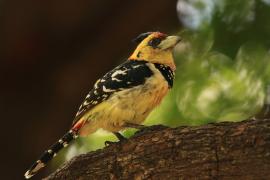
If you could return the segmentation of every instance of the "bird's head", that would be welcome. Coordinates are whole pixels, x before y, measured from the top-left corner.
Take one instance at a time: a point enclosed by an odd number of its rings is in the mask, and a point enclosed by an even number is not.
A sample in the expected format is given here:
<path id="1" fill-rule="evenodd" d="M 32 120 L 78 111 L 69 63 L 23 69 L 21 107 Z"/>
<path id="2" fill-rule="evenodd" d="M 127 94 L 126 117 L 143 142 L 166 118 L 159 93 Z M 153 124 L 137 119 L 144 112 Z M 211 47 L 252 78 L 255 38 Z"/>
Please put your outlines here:
<path id="1" fill-rule="evenodd" d="M 149 32 L 141 34 L 140 34 L 134 41 L 139 44 L 133 53 L 129 58 L 129 60 L 142 60 L 147 61 L 152 63 L 156 63 L 163 64 L 169 66 L 172 70 L 176 69 L 172 53 L 173 49 L 177 43 L 181 40 L 180 37 L 176 36 L 169 36 L 160 32 Z"/>

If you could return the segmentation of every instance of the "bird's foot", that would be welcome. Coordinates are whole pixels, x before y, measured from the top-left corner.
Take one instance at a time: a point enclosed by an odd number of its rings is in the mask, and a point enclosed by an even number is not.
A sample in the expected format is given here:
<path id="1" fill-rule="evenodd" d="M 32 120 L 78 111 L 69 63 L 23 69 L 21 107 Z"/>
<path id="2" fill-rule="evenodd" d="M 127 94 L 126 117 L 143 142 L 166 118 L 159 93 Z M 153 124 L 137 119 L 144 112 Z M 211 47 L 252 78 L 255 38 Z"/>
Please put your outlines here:
<path id="1" fill-rule="evenodd" d="M 106 141 L 104 142 L 105 146 L 108 146 L 116 144 L 117 142 L 110 141 Z"/>
<path id="2" fill-rule="evenodd" d="M 127 138 L 126 138 L 121 134 L 118 132 L 113 132 L 113 134 L 120 140 L 117 142 L 109 141 L 105 141 L 105 146 L 107 146 L 115 144 L 121 142 L 119 143 L 127 141 Z"/>

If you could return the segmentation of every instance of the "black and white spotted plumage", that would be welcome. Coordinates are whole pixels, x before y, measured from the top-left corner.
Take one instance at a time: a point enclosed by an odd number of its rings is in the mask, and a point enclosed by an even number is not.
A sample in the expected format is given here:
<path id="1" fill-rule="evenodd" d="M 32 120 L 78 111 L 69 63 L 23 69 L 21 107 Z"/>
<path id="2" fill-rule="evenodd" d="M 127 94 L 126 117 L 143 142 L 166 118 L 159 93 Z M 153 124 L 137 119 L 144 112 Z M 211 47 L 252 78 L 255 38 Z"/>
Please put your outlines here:
<path id="1" fill-rule="evenodd" d="M 155 63 L 155 67 L 160 71 L 165 79 L 168 83 L 169 87 L 171 88 L 173 87 L 174 73 L 171 69 L 170 67 L 166 66 L 161 64 Z"/>
<path id="2" fill-rule="evenodd" d="M 153 73 L 146 64 L 148 61 L 138 60 L 128 60 L 123 63 L 107 73 L 101 78 L 96 82 L 93 88 L 86 97 L 79 109 L 73 122 L 73 124 L 77 122 L 86 112 L 100 103 L 106 100 L 115 92 L 130 88 L 136 86 L 143 84 L 147 78 L 154 74 Z M 161 72 L 167 82 L 170 88 L 173 86 L 174 72 L 167 66 L 158 63 L 154 63 L 155 67 Z"/>
<path id="3" fill-rule="evenodd" d="M 104 101 L 110 97 L 114 92 L 120 91 L 126 89 L 143 84 L 147 78 L 151 76 L 153 73 L 146 64 L 148 62 L 144 61 L 137 61 L 133 60 L 133 61 L 128 60 L 107 73 L 100 79 L 95 83 L 94 87 L 89 93 L 80 107 L 78 112 L 73 123 L 77 122 L 84 114 L 86 112 L 98 104 Z"/>
<path id="4" fill-rule="evenodd" d="M 68 132 L 54 144 L 46 151 L 42 154 L 38 160 L 33 164 L 25 174 L 25 176 L 27 179 L 33 176 L 34 175 L 43 167 L 54 157 L 55 157 L 58 152 L 63 148 L 67 146 L 73 139 L 77 138 L 77 132 L 73 131 L 75 130 L 71 130 Z"/>

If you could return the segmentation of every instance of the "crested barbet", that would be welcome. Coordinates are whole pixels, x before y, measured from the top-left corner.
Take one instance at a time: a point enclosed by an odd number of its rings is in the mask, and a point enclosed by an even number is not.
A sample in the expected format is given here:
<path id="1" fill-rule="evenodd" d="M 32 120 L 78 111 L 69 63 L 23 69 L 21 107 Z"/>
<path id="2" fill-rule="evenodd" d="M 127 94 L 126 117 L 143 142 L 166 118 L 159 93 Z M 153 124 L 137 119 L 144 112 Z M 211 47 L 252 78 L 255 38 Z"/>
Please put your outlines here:
<path id="1" fill-rule="evenodd" d="M 96 81 L 92 90 L 87 95 L 79 109 L 74 119 L 71 129 L 60 139 L 46 151 L 42 155 L 30 168 L 25 174 L 25 178 L 30 178 L 34 175 L 48 163 L 62 148 L 67 146 L 74 139 L 79 136 L 86 136 L 95 132 L 100 128 L 113 133 L 121 140 L 125 138 L 118 132 L 126 128 L 140 128 L 142 123 L 153 109 L 161 102 L 164 97 L 173 86 L 174 74 L 176 67 L 174 61 L 172 52 L 174 47 L 181 39 L 177 36 L 169 36 L 160 32 L 148 32 L 140 35 L 134 40 L 138 45 L 133 53 L 126 61 L 107 73 L 101 78 Z"/>

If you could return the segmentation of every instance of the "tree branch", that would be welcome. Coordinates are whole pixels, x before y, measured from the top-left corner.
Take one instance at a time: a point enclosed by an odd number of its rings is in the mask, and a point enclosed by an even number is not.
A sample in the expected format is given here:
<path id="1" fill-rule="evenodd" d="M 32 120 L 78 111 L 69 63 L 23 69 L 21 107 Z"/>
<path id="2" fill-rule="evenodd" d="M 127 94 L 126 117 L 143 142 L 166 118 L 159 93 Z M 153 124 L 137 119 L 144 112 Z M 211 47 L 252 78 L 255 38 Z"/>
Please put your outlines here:
<path id="1" fill-rule="evenodd" d="M 157 179 L 188 179 L 192 178 L 209 179 L 229 179 L 233 178 L 242 179 L 270 179 L 270 119 L 262 120 L 250 120 L 234 123 L 228 122 L 224 123 L 210 124 L 198 127 L 185 127 L 171 128 L 160 126 L 153 126 L 140 131 L 127 141 L 111 145 L 101 150 L 80 155 L 74 158 L 45 179 L 51 180 L 56 179 Z"/>

